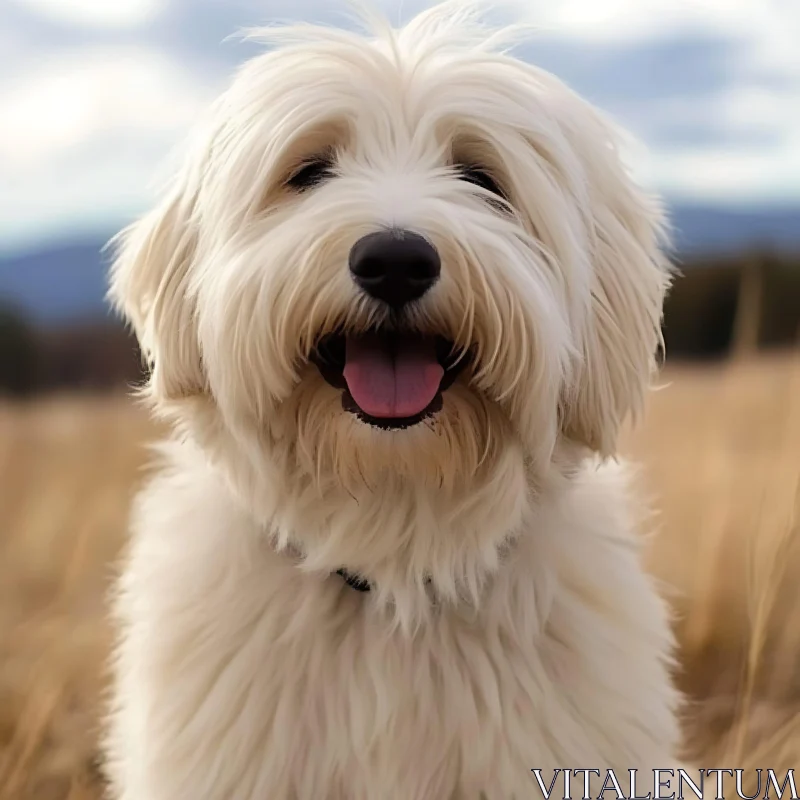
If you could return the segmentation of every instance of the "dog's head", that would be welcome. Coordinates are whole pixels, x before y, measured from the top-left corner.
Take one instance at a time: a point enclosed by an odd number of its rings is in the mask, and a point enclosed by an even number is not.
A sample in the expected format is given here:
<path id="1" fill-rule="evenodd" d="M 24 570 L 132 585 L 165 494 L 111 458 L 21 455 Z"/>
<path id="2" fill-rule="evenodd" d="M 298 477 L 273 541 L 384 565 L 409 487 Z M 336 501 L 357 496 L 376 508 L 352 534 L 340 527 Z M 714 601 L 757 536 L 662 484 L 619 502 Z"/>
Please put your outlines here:
<path id="1" fill-rule="evenodd" d="M 200 130 L 174 185 L 158 207 L 124 234 L 112 275 L 112 296 L 133 323 L 153 368 L 148 392 L 156 404 L 188 417 L 201 407 L 205 427 L 212 411 L 217 428 L 277 468 L 285 481 L 334 482 L 351 489 L 382 474 L 415 485 L 457 484 L 468 491 L 473 477 L 509 458 L 527 470 L 547 467 L 560 441 L 612 455 L 621 421 L 641 404 L 659 341 L 662 301 L 669 275 L 661 255 L 659 208 L 632 184 L 621 163 L 611 128 L 591 107 L 549 74 L 497 51 L 485 34 L 451 6 L 425 12 L 400 31 L 377 27 L 372 37 L 311 26 L 266 32 L 276 46 L 244 66 Z"/>

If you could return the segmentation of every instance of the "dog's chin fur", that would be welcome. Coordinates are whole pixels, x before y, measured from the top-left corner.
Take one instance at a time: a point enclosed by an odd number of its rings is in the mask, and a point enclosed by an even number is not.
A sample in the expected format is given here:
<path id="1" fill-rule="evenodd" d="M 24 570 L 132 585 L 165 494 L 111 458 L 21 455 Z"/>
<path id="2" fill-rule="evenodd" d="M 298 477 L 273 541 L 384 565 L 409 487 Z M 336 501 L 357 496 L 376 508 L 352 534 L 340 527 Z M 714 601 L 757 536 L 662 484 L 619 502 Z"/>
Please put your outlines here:
<path id="1" fill-rule="evenodd" d="M 133 325 L 153 370 L 143 396 L 178 432 L 162 449 L 165 464 L 136 504 L 132 545 L 114 604 L 120 635 L 107 748 L 109 775 L 119 800 L 377 798 L 408 800 L 528 797 L 536 790 L 530 768 L 674 768 L 677 698 L 667 673 L 672 644 L 664 606 L 637 561 L 635 527 L 622 468 L 609 465 L 622 421 L 639 411 L 654 365 L 668 271 L 659 205 L 634 186 L 620 162 L 611 125 L 552 76 L 496 51 L 504 36 L 483 29 L 460 2 L 428 10 L 398 31 L 370 17 L 370 36 L 308 26 L 262 31 L 274 48 L 245 65 L 199 129 L 173 185 L 153 211 L 120 235 L 110 295 Z M 444 338 L 461 368 L 432 413 L 402 428 L 386 430 L 350 410 L 318 361 L 327 337 L 390 328 Z M 358 291 L 347 269 L 349 250 L 360 236 L 387 227 L 406 228 L 426 237 L 441 255 L 441 278 L 422 298 L 396 315 Z M 342 568 L 371 582 L 371 593 L 357 593 L 335 573 Z M 297 170 L 323 158 L 318 182 L 298 187 Z M 481 187 L 463 178 L 477 171 L 495 180 Z"/>

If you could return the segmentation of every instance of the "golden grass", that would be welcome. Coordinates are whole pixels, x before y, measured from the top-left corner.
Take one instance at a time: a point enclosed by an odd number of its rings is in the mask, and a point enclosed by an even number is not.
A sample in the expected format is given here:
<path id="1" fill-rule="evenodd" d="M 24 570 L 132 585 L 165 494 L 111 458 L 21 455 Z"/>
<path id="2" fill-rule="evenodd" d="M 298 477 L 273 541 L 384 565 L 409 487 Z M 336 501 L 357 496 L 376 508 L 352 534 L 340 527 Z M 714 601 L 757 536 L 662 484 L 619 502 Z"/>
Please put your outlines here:
<path id="1" fill-rule="evenodd" d="M 686 724 L 689 749 L 707 767 L 763 767 L 783 770 L 800 765 L 800 537 L 797 513 L 800 506 L 800 356 L 782 356 L 712 368 L 669 368 L 661 378 L 669 387 L 653 395 L 644 427 L 627 437 L 626 449 L 644 464 L 643 481 L 660 509 L 660 529 L 649 550 L 649 564 L 672 595 L 681 647 L 680 682 L 695 702 Z M 60 398 L 23 406 L 0 405 L 0 800 L 97 800 L 101 792 L 95 761 L 97 715 L 108 641 L 103 598 L 124 533 L 128 504 L 146 457 L 142 445 L 154 429 L 124 398 Z"/>
<path id="2" fill-rule="evenodd" d="M 104 616 L 104 594 L 113 560 L 123 538 L 127 506 L 144 456 L 140 443 L 152 432 L 145 419 L 121 399 L 65 399 L 0 409 L 0 797 L 4 800 L 60 800 L 88 800 L 99 796 L 97 774 L 94 766 L 96 709 L 108 639 Z"/>
<path id="3" fill-rule="evenodd" d="M 652 395 L 646 423 L 628 439 L 627 451 L 644 465 L 644 481 L 661 513 L 660 526 L 649 553 L 650 568 L 666 585 L 674 605 L 681 648 L 680 683 L 695 702 L 686 723 L 688 751 L 706 767 L 790 769 L 800 766 L 800 495 L 800 354 L 796 353 L 707 368 L 666 370 L 660 382 L 668 386 Z"/>

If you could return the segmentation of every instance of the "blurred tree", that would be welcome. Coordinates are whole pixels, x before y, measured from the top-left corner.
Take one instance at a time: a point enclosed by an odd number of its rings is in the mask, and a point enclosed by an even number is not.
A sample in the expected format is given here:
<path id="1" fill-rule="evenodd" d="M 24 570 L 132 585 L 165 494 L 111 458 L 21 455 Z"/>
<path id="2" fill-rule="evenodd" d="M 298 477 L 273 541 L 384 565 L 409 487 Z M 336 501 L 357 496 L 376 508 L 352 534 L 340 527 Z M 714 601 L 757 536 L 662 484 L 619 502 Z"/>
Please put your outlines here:
<path id="1" fill-rule="evenodd" d="M 679 265 L 681 273 L 676 279 L 665 304 L 663 329 L 668 359 L 717 359 L 736 354 L 750 354 L 766 348 L 796 347 L 800 342 L 800 260 L 796 257 L 761 251 L 720 258 L 708 257 Z"/>
<path id="2" fill-rule="evenodd" d="M 36 332 L 23 313 L 14 307 L 0 302 L 0 396 L 5 395 L 23 397 L 33 392 L 36 388 L 39 369 L 40 349 Z"/>

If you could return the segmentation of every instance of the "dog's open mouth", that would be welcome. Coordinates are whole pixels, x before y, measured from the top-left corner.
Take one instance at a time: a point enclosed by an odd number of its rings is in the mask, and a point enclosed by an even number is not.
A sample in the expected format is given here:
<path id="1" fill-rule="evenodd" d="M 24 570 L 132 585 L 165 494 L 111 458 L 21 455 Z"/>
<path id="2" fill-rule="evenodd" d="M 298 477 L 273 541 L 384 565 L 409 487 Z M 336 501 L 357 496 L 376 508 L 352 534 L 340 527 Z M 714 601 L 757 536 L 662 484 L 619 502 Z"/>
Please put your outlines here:
<path id="1" fill-rule="evenodd" d="M 326 381 L 332 386 L 343 390 L 342 400 L 343 408 L 370 424 L 384 428 L 404 428 L 415 424 L 441 409 L 443 404 L 442 393 L 451 386 L 467 361 L 466 356 L 457 352 L 452 343 L 442 337 L 395 331 L 373 331 L 357 335 L 331 334 L 320 340 L 311 358 Z"/>

